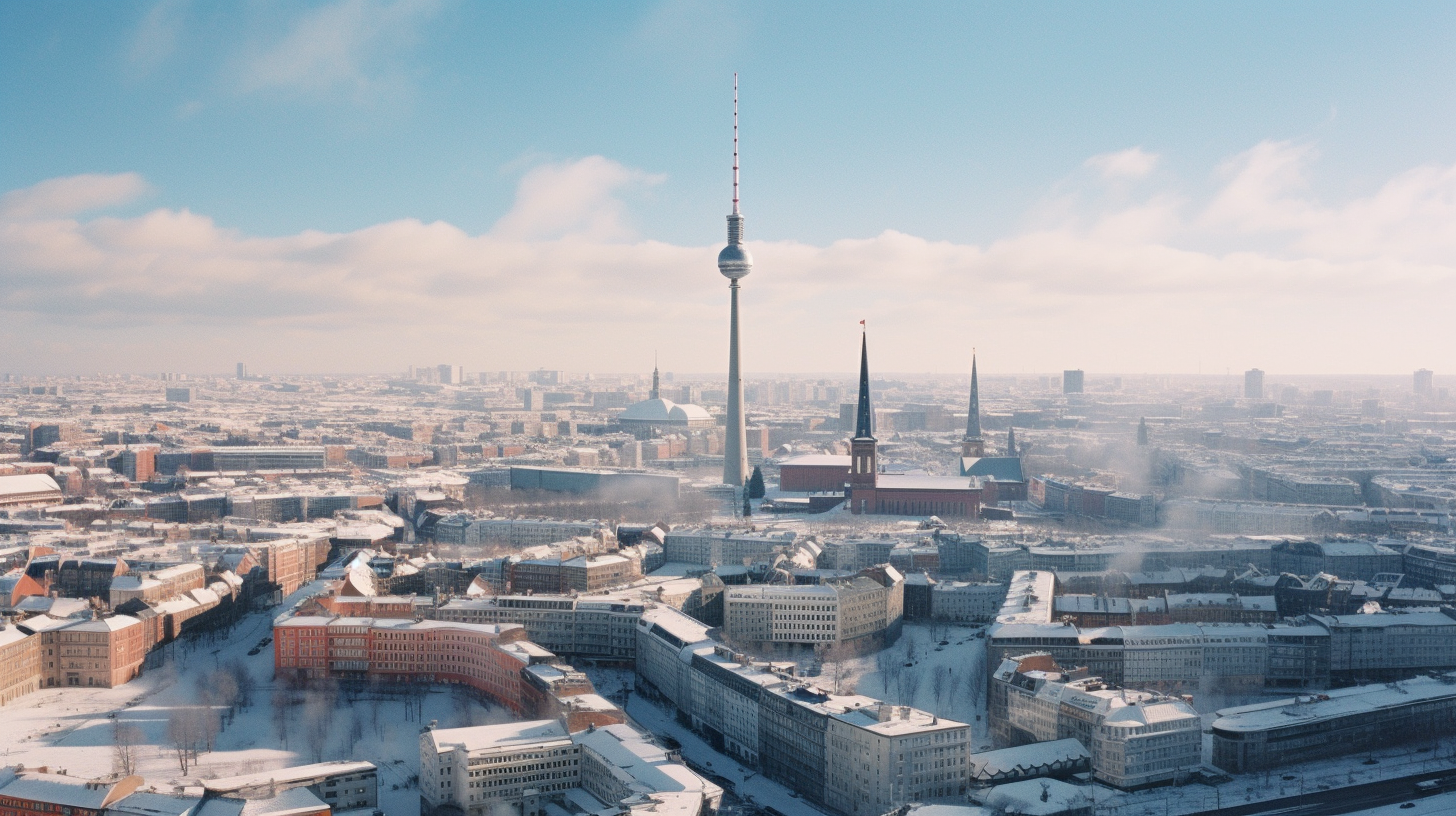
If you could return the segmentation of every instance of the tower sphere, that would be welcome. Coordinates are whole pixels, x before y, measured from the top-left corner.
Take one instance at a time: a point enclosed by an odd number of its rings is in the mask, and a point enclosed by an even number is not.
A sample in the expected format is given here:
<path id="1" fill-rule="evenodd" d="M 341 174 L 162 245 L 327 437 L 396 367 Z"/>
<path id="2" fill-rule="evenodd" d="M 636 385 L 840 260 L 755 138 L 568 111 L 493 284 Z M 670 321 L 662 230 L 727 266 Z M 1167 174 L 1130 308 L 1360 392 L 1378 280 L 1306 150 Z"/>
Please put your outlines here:
<path id="1" fill-rule="evenodd" d="M 752 268 L 752 258 L 745 246 L 739 243 L 730 243 L 721 250 L 718 257 L 718 267 L 721 274 L 732 280 L 738 280 L 748 275 Z"/>

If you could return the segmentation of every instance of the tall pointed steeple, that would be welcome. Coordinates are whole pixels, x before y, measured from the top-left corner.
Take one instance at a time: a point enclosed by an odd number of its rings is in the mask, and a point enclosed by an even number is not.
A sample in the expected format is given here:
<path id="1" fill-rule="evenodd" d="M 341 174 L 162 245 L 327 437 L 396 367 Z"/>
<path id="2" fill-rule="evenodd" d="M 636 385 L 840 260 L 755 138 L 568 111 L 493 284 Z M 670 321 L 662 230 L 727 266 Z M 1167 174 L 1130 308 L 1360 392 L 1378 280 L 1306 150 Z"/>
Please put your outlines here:
<path id="1" fill-rule="evenodd" d="M 1147 446 L 1149 442 L 1148 430 L 1145 417 L 1141 417 L 1137 429 L 1137 446 Z"/>
<path id="2" fill-rule="evenodd" d="M 861 359 L 855 433 L 850 442 L 851 465 L 847 486 L 847 496 L 852 513 L 878 512 L 875 494 L 878 478 L 877 442 L 873 435 L 873 418 L 870 395 L 867 347 L 867 333 L 862 333 Z"/>
<path id="3" fill-rule="evenodd" d="M 660 389 L 659 370 L 655 354 L 654 367 L 650 399 L 655 400 L 660 399 Z"/>
<path id="4" fill-rule="evenodd" d="M 862 337 L 862 351 L 859 381 L 858 403 L 856 417 L 855 440 L 863 439 L 874 440 L 872 430 L 873 420 L 870 396 L 868 364 L 867 359 L 867 332 Z"/>
<path id="5" fill-rule="evenodd" d="M 966 433 L 962 443 L 962 456 L 967 457 L 983 457 L 985 453 L 985 445 L 981 425 L 977 365 L 976 355 L 973 349 L 973 357 L 969 403 Z"/>

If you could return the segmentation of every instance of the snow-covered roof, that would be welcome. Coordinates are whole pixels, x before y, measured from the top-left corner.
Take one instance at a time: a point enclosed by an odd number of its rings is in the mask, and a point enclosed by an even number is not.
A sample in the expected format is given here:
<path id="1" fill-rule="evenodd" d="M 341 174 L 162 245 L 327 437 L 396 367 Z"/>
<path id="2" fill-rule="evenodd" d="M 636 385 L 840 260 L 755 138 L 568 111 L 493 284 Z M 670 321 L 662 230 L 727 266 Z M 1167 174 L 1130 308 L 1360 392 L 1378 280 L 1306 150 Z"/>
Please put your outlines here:
<path id="1" fill-rule="evenodd" d="M 1456 675 L 1441 678 L 1423 677 L 1387 684 L 1376 684 L 1337 689 L 1323 693 L 1219 710 L 1212 726 L 1217 730 L 1244 732 L 1270 730 L 1285 726 L 1305 725 L 1312 722 L 1331 720 L 1442 699 L 1456 698 Z"/>
<path id="2" fill-rule="evenodd" d="M 49 492 L 60 493 L 60 487 L 50 475 L 37 473 L 0 476 L 0 498 L 8 496 L 20 496 L 31 494 Z"/>
<path id="3" fill-rule="evenodd" d="M 1000 812 L 1021 814 L 1021 816 L 1055 816 L 1071 811 L 1090 809 L 1092 799 L 1091 789 L 1052 779 L 1032 779 L 995 786 L 984 797 L 984 805 Z"/>
<path id="4" fill-rule="evenodd" d="M 365 761 L 345 761 L 341 760 L 298 766 L 288 767 L 249 774 L 202 781 L 208 791 L 216 793 L 230 793 L 249 788 L 275 783 L 285 785 L 333 776 L 351 775 L 376 770 L 375 764 Z"/>
<path id="5" fill-rule="evenodd" d="M 1238 608 L 1251 611 L 1276 612 L 1275 596 L 1243 596 L 1226 593 L 1206 593 L 1174 594 L 1170 593 L 1166 596 L 1169 609 L 1182 609 L 1202 607 L 1215 607 Z"/>
<path id="6" fill-rule="evenodd" d="M 570 737 L 562 724 L 556 720 L 535 720 L 501 724 L 445 729 L 433 729 L 427 732 L 436 751 L 441 752 L 462 748 L 468 752 L 495 749 L 511 750 L 524 746 L 545 742 L 568 741 Z"/>
<path id="7" fill-rule="evenodd" d="M 967 758 L 971 777 L 975 779 L 988 779 L 1008 774 L 1029 773 L 1041 768 L 1059 763 L 1074 763 L 1090 759 L 1090 754 L 1079 740 L 1068 738 L 972 754 Z"/>
<path id="8" fill-rule="evenodd" d="M 142 780 L 138 777 L 130 777 L 114 783 L 96 783 L 83 778 L 49 773 L 21 773 L 1 790 L 6 798 L 25 800 L 30 802 L 54 804 L 62 807 L 85 808 L 99 811 L 117 799 L 135 790 Z"/>
<path id="9" fill-rule="evenodd" d="M 847 470 L 851 463 L 851 457 L 847 455 L 823 454 L 804 454 L 780 461 L 780 467 L 804 466 L 825 467 L 841 467 Z"/>

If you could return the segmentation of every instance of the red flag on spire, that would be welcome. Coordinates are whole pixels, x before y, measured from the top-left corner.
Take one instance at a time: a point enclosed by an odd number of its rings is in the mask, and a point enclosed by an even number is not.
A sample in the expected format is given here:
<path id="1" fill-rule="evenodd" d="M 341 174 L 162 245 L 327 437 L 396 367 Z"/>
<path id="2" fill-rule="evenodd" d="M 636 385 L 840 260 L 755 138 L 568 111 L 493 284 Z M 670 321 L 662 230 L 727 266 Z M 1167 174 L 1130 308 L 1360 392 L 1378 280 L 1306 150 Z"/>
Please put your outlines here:
<path id="1" fill-rule="evenodd" d="M 859 322 L 862 326 L 866 325 L 866 321 L 864 320 L 859 321 Z"/>

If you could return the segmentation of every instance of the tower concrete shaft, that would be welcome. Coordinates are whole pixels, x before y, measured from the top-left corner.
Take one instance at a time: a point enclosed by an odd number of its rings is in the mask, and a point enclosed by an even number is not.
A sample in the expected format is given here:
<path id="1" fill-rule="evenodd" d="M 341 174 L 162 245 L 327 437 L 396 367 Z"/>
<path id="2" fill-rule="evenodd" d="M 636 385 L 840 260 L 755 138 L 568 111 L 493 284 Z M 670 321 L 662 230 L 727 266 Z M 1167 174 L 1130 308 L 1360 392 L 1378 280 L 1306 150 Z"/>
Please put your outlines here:
<path id="1" fill-rule="evenodd" d="M 742 487 L 748 475 L 745 420 L 743 409 L 742 380 L 740 368 L 739 295 L 739 282 L 735 279 L 730 282 L 730 339 L 726 420 L 724 454 L 724 483 Z"/>
<path id="2" fill-rule="evenodd" d="M 720 273 L 730 280 L 730 339 L 727 406 L 724 453 L 724 483 L 739 487 L 743 486 L 748 476 L 745 421 L 743 411 L 738 298 L 740 280 L 752 271 L 752 257 L 743 243 L 743 230 L 744 220 L 740 209 L 739 190 L 738 113 L 738 98 L 737 77 L 735 73 L 734 82 L 733 169 L 733 189 L 732 212 L 727 218 L 727 245 L 719 252 L 718 265 Z"/>

